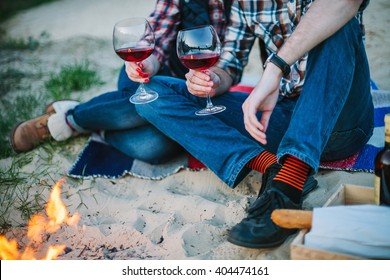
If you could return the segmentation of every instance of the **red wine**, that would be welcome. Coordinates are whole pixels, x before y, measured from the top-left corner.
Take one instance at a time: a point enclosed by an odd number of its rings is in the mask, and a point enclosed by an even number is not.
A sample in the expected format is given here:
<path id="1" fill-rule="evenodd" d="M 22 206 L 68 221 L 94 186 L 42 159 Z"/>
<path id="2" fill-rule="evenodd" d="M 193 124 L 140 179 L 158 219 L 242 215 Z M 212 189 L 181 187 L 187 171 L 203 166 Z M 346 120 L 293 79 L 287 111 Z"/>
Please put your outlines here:
<path id="1" fill-rule="evenodd" d="M 390 114 L 385 114 L 385 145 L 383 149 L 379 151 L 375 159 L 374 164 L 374 200 L 376 204 L 382 205 L 386 205 L 390 206 Z"/>
<path id="2" fill-rule="evenodd" d="M 180 60 L 184 66 L 190 69 L 201 71 L 201 70 L 205 70 L 209 68 L 214 65 L 219 58 L 219 55 L 214 53 L 210 53 L 206 54 L 197 54 L 181 56 Z"/>
<path id="3" fill-rule="evenodd" d="M 139 62 L 144 60 L 145 59 L 150 56 L 154 49 L 153 47 L 140 47 L 138 48 L 124 48 L 115 50 L 116 54 L 124 60 L 126 61 L 133 62 Z"/>

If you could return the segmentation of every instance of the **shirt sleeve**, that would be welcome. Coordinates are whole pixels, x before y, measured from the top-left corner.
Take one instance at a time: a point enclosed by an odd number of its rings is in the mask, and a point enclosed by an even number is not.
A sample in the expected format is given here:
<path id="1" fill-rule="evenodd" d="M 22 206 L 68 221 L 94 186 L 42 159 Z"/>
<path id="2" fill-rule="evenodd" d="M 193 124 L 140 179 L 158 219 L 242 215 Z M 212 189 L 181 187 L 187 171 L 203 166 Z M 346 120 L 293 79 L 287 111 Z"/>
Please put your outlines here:
<path id="1" fill-rule="evenodd" d="M 169 57 L 170 49 L 176 46 L 172 46 L 177 34 L 177 29 L 180 21 L 179 8 L 179 0 L 158 0 L 156 4 L 155 9 L 149 16 L 149 21 L 154 32 L 155 38 L 155 49 L 153 53 L 157 58 L 162 66 Z"/>
<path id="2" fill-rule="evenodd" d="M 253 33 L 247 25 L 245 20 L 243 11 L 239 7 L 239 1 L 235 1 L 231 10 L 230 23 L 227 29 L 227 33 L 223 45 L 223 52 L 216 66 L 226 71 L 232 78 L 234 84 L 237 84 L 241 79 L 244 67 L 247 65 L 250 51 L 256 38 Z"/>

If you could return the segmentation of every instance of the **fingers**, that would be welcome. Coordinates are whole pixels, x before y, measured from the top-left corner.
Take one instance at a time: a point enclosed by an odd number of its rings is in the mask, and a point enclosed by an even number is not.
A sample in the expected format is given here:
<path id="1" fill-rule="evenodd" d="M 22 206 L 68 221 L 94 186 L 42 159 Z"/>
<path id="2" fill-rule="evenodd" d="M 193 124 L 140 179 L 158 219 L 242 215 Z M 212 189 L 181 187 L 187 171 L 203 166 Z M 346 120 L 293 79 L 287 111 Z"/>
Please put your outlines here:
<path id="1" fill-rule="evenodd" d="M 213 87 L 214 83 L 211 81 L 210 77 L 207 72 L 200 72 L 191 70 L 185 75 L 186 77 L 186 84 L 188 89 L 190 93 L 196 96 L 202 97 L 206 97 L 208 93 L 209 94 L 211 95 L 214 91 Z"/>
<path id="2" fill-rule="evenodd" d="M 248 116 L 245 121 L 244 120 L 246 130 L 247 130 L 254 139 L 265 145 L 266 143 L 267 145 L 266 131 L 263 125 L 258 120 L 255 114 Z"/>
<path id="3" fill-rule="evenodd" d="M 263 127 L 264 131 L 265 132 L 266 132 L 269 122 L 272 112 L 273 111 L 264 111 L 262 114 L 261 120 L 260 121 Z"/>
<path id="4" fill-rule="evenodd" d="M 149 74 L 143 71 L 144 65 L 141 63 L 126 62 L 125 64 L 126 68 L 126 72 L 129 78 L 130 79 L 135 82 L 148 82 L 149 80 Z"/>
<path id="5" fill-rule="evenodd" d="M 245 128 L 251 136 L 262 144 L 265 145 L 267 144 L 266 132 L 266 128 L 267 128 L 270 115 L 267 111 L 263 112 L 262 115 L 261 121 L 258 120 L 256 107 L 252 106 L 251 107 L 250 101 L 246 100 L 242 106 L 244 114 L 244 122 Z"/>

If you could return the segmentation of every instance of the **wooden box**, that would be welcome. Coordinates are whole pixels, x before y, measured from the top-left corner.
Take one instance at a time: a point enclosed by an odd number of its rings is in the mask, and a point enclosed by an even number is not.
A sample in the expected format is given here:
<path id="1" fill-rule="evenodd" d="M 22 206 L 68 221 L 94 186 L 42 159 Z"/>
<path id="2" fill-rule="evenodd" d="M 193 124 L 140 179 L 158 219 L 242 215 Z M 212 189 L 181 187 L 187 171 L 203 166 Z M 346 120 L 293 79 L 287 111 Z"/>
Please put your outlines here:
<path id="1" fill-rule="evenodd" d="M 351 255 L 336 253 L 337 252 L 326 251 L 305 246 L 304 241 L 305 235 L 307 232 L 307 230 L 301 230 L 291 243 L 290 248 L 290 258 L 296 260 L 347 260 L 362 259 L 358 257 Z M 345 205 L 368 204 L 374 204 L 374 193 L 373 188 L 353 185 L 343 184 L 329 199 L 324 205 L 324 207 L 338 205 Z"/>

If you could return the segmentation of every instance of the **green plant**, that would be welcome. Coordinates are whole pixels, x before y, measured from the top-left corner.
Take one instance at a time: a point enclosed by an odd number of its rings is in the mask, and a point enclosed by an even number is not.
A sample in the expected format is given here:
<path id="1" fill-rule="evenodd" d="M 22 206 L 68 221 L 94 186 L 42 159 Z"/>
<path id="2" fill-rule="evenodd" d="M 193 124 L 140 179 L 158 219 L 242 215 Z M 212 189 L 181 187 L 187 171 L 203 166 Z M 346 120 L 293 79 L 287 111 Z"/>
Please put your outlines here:
<path id="1" fill-rule="evenodd" d="M 53 178 L 51 174 L 56 174 L 56 167 L 53 167 L 53 163 L 49 154 L 47 158 L 41 158 L 37 162 L 34 154 L 30 153 L 26 153 L 12 158 L 9 164 L 0 165 L 0 233 L 10 227 L 25 225 L 32 215 L 43 210 L 47 202 L 47 197 L 48 193 L 58 179 Z M 31 165 L 33 161 L 35 162 L 33 171 L 28 171 L 23 169 Z"/>
<path id="2" fill-rule="evenodd" d="M 39 198 L 39 194 L 35 195 L 32 199 L 27 196 L 30 187 L 25 186 L 27 179 L 31 179 L 34 174 L 26 174 L 20 171 L 21 167 L 31 162 L 32 161 L 32 157 L 28 155 L 24 155 L 24 156 L 13 159 L 9 167 L 0 167 L 0 225 L 1 229 L 5 229 L 11 226 L 11 219 L 10 214 L 13 208 L 19 209 L 22 217 L 27 220 L 33 213 L 42 209 L 42 202 Z"/>
<path id="3" fill-rule="evenodd" d="M 16 69 L 11 68 L 7 68 L 4 72 L 0 72 L 0 97 L 3 96 L 9 92 L 10 90 L 19 88 L 21 85 L 20 80 L 25 77 L 26 77 L 26 73 L 24 73 Z"/>
<path id="4" fill-rule="evenodd" d="M 42 105 L 43 96 L 35 95 L 28 95 L 24 96 L 19 96 L 13 99 L 14 100 L 9 100 L 4 98 L 0 99 L 0 158 L 4 158 L 11 155 L 12 151 L 8 142 L 9 134 L 13 126 L 15 126 L 18 122 L 32 118 L 36 114 L 38 110 L 41 110 L 40 106 Z"/>
<path id="5" fill-rule="evenodd" d="M 13 50 L 11 51 L 19 50 L 28 50 L 32 51 L 37 49 L 42 43 L 43 42 L 47 42 L 50 37 L 48 33 L 44 31 L 40 34 L 38 38 L 33 38 L 35 37 L 30 36 L 26 39 L 27 38 L 11 38 L 6 36 L 6 32 L 5 31 L 0 29 L 0 50 Z"/>
<path id="6" fill-rule="evenodd" d="M 77 63 L 73 65 L 63 66 L 58 74 L 53 74 L 50 79 L 45 83 L 45 87 L 51 95 L 53 99 L 57 100 L 60 99 L 69 99 L 73 91 L 79 91 L 86 90 L 90 88 L 95 85 L 99 85 L 103 84 L 103 83 L 98 76 L 96 71 L 92 70 L 89 65 L 88 61 L 81 63 Z"/>
<path id="7" fill-rule="evenodd" d="M 38 40 L 33 38 L 34 37 L 29 36 L 28 39 L 20 38 L 16 39 L 14 38 L 2 39 L 0 43 L 0 49 L 5 50 L 34 50 L 38 48 L 40 44 Z"/>

